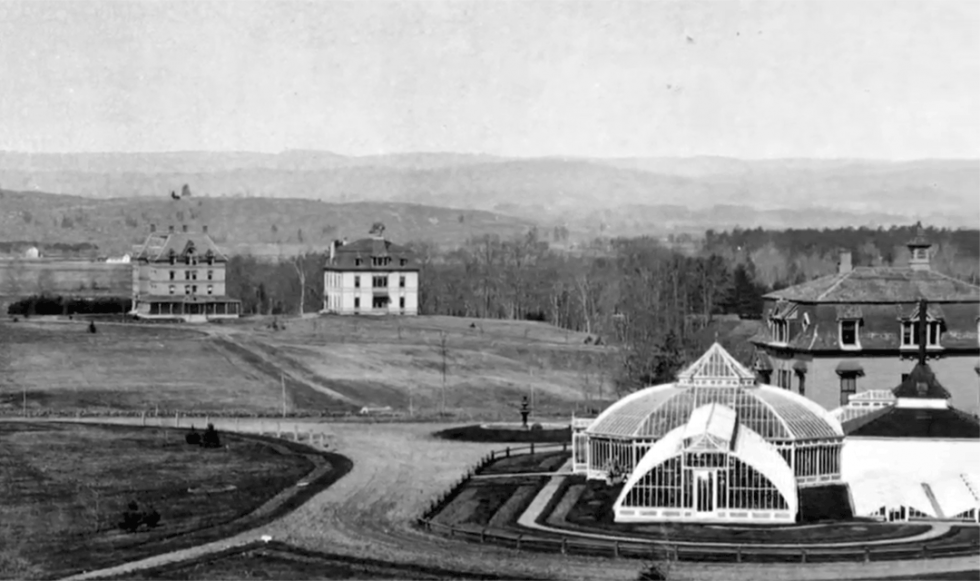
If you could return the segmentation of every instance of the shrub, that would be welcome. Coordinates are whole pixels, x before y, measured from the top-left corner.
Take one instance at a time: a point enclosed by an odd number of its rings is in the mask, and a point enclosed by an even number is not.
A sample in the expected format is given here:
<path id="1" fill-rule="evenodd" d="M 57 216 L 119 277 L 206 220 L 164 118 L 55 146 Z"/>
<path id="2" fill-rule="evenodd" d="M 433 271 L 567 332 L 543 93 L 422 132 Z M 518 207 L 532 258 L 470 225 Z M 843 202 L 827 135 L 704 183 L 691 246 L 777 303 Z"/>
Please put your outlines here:
<path id="1" fill-rule="evenodd" d="M 141 510 L 135 501 L 131 501 L 127 506 L 127 510 L 122 513 L 119 528 L 126 532 L 133 533 L 137 532 L 141 525 L 145 525 L 148 528 L 155 528 L 159 523 L 161 519 L 160 513 L 151 507 L 149 510 Z"/>
<path id="2" fill-rule="evenodd" d="M 159 523 L 161 517 L 157 510 L 151 508 L 149 512 L 143 512 L 141 522 L 149 528 L 155 528 Z"/>
<path id="3" fill-rule="evenodd" d="M 189 433 L 185 436 L 185 440 L 188 445 L 201 445 L 201 435 L 197 432 L 193 426 L 192 426 Z"/>
<path id="4" fill-rule="evenodd" d="M 207 448 L 216 448 L 220 447 L 220 439 L 217 431 L 211 423 L 209 423 L 206 430 L 203 435 L 201 441 L 201 446 Z"/>
<path id="5" fill-rule="evenodd" d="M 534 431 L 538 431 L 543 430 L 543 426 L 539 423 L 535 423 L 531 426 L 530 430 Z"/>
<path id="6" fill-rule="evenodd" d="M 89 324 L 88 329 L 89 333 L 96 333 L 97 331 L 94 320 L 91 320 Z"/>

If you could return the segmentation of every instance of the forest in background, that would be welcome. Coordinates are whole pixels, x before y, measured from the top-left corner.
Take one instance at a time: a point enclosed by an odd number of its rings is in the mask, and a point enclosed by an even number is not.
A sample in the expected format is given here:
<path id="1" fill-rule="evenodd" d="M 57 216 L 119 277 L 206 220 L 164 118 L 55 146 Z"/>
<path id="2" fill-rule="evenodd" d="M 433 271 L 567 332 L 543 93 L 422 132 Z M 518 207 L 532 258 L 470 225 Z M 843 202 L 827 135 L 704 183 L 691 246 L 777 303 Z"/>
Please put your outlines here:
<path id="1" fill-rule="evenodd" d="M 760 318 L 764 293 L 835 272 L 841 250 L 851 250 L 854 266 L 907 265 L 908 251 L 904 244 L 916 234 L 914 226 L 885 229 L 708 231 L 700 252 L 678 252 L 653 237 L 599 239 L 573 253 L 554 250 L 536 229 L 510 238 L 488 235 L 473 237 L 460 247 L 447 252 L 428 242 L 408 243 L 420 260 L 420 312 L 465 317 L 537 320 L 594 335 L 604 342 L 620 345 L 617 383 L 624 389 L 667 380 L 686 362 L 713 341 L 712 318 L 723 314 L 748 319 Z M 228 266 L 227 293 L 242 300 L 245 313 L 279 314 L 316 311 L 322 307 L 324 254 L 312 253 L 270 261 L 248 256 L 233 256 Z M 926 236 L 933 244 L 933 269 L 979 284 L 980 231 L 926 229 Z"/>

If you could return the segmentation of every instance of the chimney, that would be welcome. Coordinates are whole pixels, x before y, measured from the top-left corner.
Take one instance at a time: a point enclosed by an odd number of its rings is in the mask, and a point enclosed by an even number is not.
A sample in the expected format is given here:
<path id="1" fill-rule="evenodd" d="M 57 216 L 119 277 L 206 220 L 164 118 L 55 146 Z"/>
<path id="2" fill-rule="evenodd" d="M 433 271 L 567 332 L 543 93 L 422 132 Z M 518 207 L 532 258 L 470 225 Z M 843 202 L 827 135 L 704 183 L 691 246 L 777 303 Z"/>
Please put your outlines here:
<path id="1" fill-rule="evenodd" d="M 202 230 L 204 234 L 208 233 L 208 227 L 206 224 L 202 226 Z"/>
<path id="2" fill-rule="evenodd" d="M 151 223 L 150 226 L 150 232 L 151 234 L 156 232 L 156 225 L 153 223 Z"/>
<path id="3" fill-rule="evenodd" d="M 838 266 L 838 274 L 845 274 L 851 272 L 853 268 L 852 261 L 852 256 L 850 251 L 841 251 Z"/>
<path id="4" fill-rule="evenodd" d="M 169 225 L 169 233 L 174 233 L 174 225 Z"/>
<path id="5" fill-rule="evenodd" d="M 187 224 L 183 224 L 182 227 L 182 232 L 187 233 L 188 231 L 188 226 Z"/>

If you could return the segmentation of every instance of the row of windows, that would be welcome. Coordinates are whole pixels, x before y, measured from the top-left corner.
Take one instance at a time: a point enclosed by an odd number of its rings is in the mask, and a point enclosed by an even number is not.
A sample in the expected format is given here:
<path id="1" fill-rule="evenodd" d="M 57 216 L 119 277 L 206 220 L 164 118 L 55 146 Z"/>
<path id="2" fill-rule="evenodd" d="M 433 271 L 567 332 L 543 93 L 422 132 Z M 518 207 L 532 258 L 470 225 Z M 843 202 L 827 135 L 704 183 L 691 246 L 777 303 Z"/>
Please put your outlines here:
<path id="1" fill-rule="evenodd" d="M 189 265 L 198 265 L 198 258 L 191 254 L 187 254 L 183 259 L 184 264 Z M 173 265 L 177 264 L 177 258 L 176 254 L 171 254 L 169 257 L 169 263 Z M 214 265 L 214 256 L 208 255 L 205 260 L 208 265 Z"/>
<path id="2" fill-rule="evenodd" d="M 389 266 L 392 262 L 392 257 L 371 257 L 371 262 L 372 266 L 377 267 Z M 363 262 L 361 258 L 355 258 L 355 266 L 361 266 Z M 400 266 L 407 266 L 407 259 L 402 258 L 399 261 Z"/>
<path id="3" fill-rule="evenodd" d="M 376 275 L 372 277 L 372 288 L 388 288 L 388 275 Z M 354 288 L 361 288 L 361 275 L 354 275 Z M 406 284 L 406 276 L 399 276 L 399 288 L 405 288 Z"/>
<path id="4" fill-rule="evenodd" d="M 197 280 L 197 270 L 184 270 L 185 280 Z M 213 280 L 214 272 L 213 270 L 209 270 L 206 272 L 207 280 Z M 169 280 L 176 280 L 176 271 L 171 270 L 169 273 Z"/>
<path id="5" fill-rule="evenodd" d="M 848 348 L 860 348 L 859 328 L 861 324 L 860 320 L 853 319 L 839 321 L 839 342 L 842 347 Z M 919 342 L 920 322 L 904 321 L 901 325 L 901 347 L 917 347 Z M 788 343 L 790 339 L 789 326 L 789 321 L 774 319 L 769 321 L 772 341 L 778 343 Z M 941 345 L 942 325 L 941 321 L 929 321 L 927 325 L 927 346 L 934 347 Z"/>
<path id="6" fill-rule="evenodd" d="M 372 297 L 372 308 L 376 309 L 385 308 L 389 302 L 388 297 L 382 297 Z M 359 310 L 361 301 L 359 297 L 354 297 L 354 308 Z M 399 297 L 399 309 L 405 309 L 405 297 Z"/>
<path id="7" fill-rule="evenodd" d="M 184 285 L 184 291 L 186 295 L 193 295 L 198 293 L 198 285 Z M 206 295 L 213 295 L 213 285 L 207 285 L 206 290 Z M 176 294 L 176 285 L 169 285 L 169 294 L 173 295 Z"/>

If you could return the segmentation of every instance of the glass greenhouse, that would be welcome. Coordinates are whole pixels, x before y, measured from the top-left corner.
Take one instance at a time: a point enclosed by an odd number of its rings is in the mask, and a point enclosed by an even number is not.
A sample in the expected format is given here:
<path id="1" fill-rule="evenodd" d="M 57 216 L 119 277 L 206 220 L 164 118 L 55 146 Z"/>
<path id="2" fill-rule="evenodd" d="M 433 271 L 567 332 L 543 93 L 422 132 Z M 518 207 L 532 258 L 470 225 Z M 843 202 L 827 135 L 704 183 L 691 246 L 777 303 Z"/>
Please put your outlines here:
<path id="1" fill-rule="evenodd" d="M 840 482 L 840 459 L 844 436 L 840 423 L 818 404 L 786 390 L 756 383 L 755 376 L 716 343 L 701 358 L 678 375 L 676 383 L 646 388 L 621 399 L 592 421 L 578 419 L 573 422 L 573 460 L 575 470 L 591 479 L 628 478 L 615 507 L 617 521 L 693 520 L 697 521 L 794 522 L 797 511 L 797 487 Z"/>

